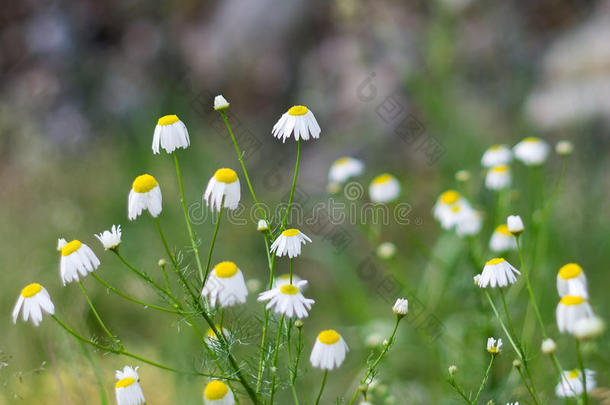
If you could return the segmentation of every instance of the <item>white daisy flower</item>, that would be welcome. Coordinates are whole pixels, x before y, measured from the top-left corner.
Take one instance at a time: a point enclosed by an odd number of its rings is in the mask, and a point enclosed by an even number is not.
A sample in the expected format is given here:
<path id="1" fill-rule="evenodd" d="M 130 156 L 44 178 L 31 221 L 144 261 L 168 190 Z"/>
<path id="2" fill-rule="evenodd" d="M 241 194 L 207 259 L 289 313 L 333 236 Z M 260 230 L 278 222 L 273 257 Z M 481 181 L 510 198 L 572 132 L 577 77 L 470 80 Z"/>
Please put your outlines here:
<path id="1" fill-rule="evenodd" d="M 397 299 L 392 309 L 394 314 L 400 316 L 404 316 L 408 314 L 408 301 L 409 300 L 400 298 L 398 299 Z"/>
<path id="2" fill-rule="evenodd" d="M 397 179 L 389 174 L 385 173 L 375 177 L 369 186 L 369 195 L 372 202 L 379 203 L 387 203 L 396 200 L 400 193 L 400 185 Z"/>
<path id="3" fill-rule="evenodd" d="M 265 291 L 259 295 L 258 302 L 269 301 L 266 307 L 267 309 L 274 308 L 275 314 L 282 314 L 289 318 L 296 317 L 300 319 L 308 316 L 308 312 L 316 301 L 304 297 L 301 292 L 307 285 L 307 280 L 302 280 L 294 285 L 288 284 Z"/>
<path id="4" fill-rule="evenodd" d="M 221 95 L 216 95 L 214 99 L 214 110 L 219 111 L 226 110 L 230 105 L 230 103 Z"/>
<path id="5" fill-rule="evenodd" d="M 535 137 L 529 137 L 524 139 L 513 147 L 513 152 L 516 158 L 526 165 L 529 166 L 540 165 L 546 161 L 549 151 L 549 145 L 544 141 Z"/>
<path id="6" fill-rule="evenodd" d="M 13 323 L 16 323 L 17 319 L 22 308 L 23 308 L 22 319 L 27 322 L 29 318 L 35 326 L 38 326 L 42 320 L 43 315 L 43 311 L 52 315 L 55 313 L 54 306 L 46 289 L 41 285 L 37 283 L 32 283 L 23 288 L 19 297 L 14 307 L 12 314 Z"/>
<path id="7" fill-rule="evenodd" d="M 205 387 L 203 396 L 205 405 L 235 405 L 235 400 L 234 395 L 230 388 L 226 383 L 219 380 L 212 380 Z"/>
<path id="8" fill-rule="evenodd" d="M 494 252 L 500 253 L 508 251 L 517 249 L 517 244 L 515 239 L 512 233 L 508 231 L 508 227 L 506 224 L 502 224 L 497 226 L 492 235 L 489 242 L 489 248 Z"/>
<path id="9" fill-rule="evenodd" d="M 502 340 L 503 339 L 499 338 L 497 340 L 492 337 L 489 337 L 487 341 L 487 350 L 490 354 L 495 355 L 499 354 L 501 352 L 502 344 Z"/>
<path id="10" fill-rule="evenodd" d="M 214 210 L 219 211 L 224 198 L 224 204 L 223 206 L 231 210 L 237 209 L 240 199 L 240 183 L 237 175 L 234 170 L 226 168 L 221 168 L 216 171 L 214 175 L 209 181 L 204 194 L 204 198 L 208 206 L 209 206 Z"/>
<path id="11" fill-rule="evenodd" d="M 511 162 L 512 158 L 512 153 L 509 147 L 505 145 L 494 145 L 487 149 L 482 156 L 481 163 L 485 168 L 489 168 L 495 166 L 502 165 L 506 165 Z"/>
<path id="12" fill-rule="evenodd" d="M 581 266 L 575 263 L 568 263 L 560 268 L 558 272 L 556 281 L 558 293 L 560 297 L 571 295 L 580 296 L 586 299 L 588 299 L 587 279 Z"/>
<path id="13" fill-rule="evenodd" d="M 188 131 L 183 122 L 179 119 L 177 115 L 167 115 L 160 118 L 159 119 L 154 131 L 152 149 L 154 154 L 158 154 L 161 146 L 168 154 L 179 148 L 186 148 L 189 146 L 190 142 Z"/>
<path id="14" fill-rule="evenodd" d="M 482 218 L 481 214 L 477 211 L 467 206 L 462 207 L 458 205 L 452 210 L 456 211 L 455 216 L 455 226 L 456 232 L 458 236 L 469 236 L 476 235 L 480 232 L 482 225 Z"/>
<path id="15" fill-rule="evenodd" d="M 146 401 L 139 383 L 139 377 L 137 372 L 138 367 L 133 368 L 129 366 L 125 366 L 123 370 L 117 370 L 114 377 L 118 380 L 115 384 L 115 390 L 116 400 L 118 405 L 137 405 L 144 404 Z"/>
<path id="16" fill-rule="evenodd" d="M 275 276 L 273 283 L 273 287 L 281 287 L 285 285 L 291 284 L 290 281 L 290 274 L 283 274 L 276 277 Z M 298 275 L 293 274 L 292 279 L 292 284 L 296 285 L 298 283 L 303 279 L 298 276 Z M 304 291 L 306 287 L 306 286 L 301 290 Z"/>
<path id="17" fill-rule="evenodd" d="M 99 267 L 100 261 L 92 250 L 88 246 L 77 240 L 73 240 L 61 247 L 60 270 L 60 274 L 63 284 L 79 280 L 80 276 L 84 277 L 85 276 Z"/>
<path id="18" fill-rule="evenodd" d="M 571 295 L 567 295 L 562 297 L 556 309 L 556 319 L 558 328 L 560 332 L 567 332 L 574 335 L 577 331 L 576 325 L 580 320 L 593 317 L 594 315 L 592 308 L 586 299 L 580 296 Z"/>
<path id="19" fill-rule="evenodd" d="M 518 215 L 509 215 L 507 218 L 507 227 L 509 232 L 514 235 L 520 235 L 524 230 L 524 225 L 522 220 L 520 216 Z"/>
<path id="20" fill-rule="evenodd" d="M 285 229 L 282 233 L 272 244 L 270 248 L 271 253 L 275 252 L 275 254 L 279 257 L 286 255 L 291 259 L 300 255 L 301 253 L 301 244 L 312 243 L 311 239 L 297 229 Z"/>
<path id="21" fill-rule="evenodd" d="M 600 317 L 595 316 L 588 318 L 584 318 L 578 321 L 575 326 L 574 331 L 574 335 L 579 339 L 589 339 L 594 338 L 600 336 L 604 332 L 605 328 L 605 323 Z"/>
<path id="22" fill-rule="evenodd" d="M 550 338 L 546 338 L 548 339 L 544 339 L 541 345 L 541 351 L 545 354 L 551 354 L 555 352 L 557 348 L 556 342 L 552 339 Z"/>
<path id="23" fill-rule="evenodd" d="M 462 208 L 470 208 L 470 203 L 455 190 L 447 190 L 439 196 L 433 208 L 433 216 L 440 222 L 443 229 L 450 229 L 457 224 L 458 220 L 460 217 Z"/>
<path id="24" fill-rule="evenodd" d="M 584 388 L 581 370 L 575 369 L 574 370 L 562 372 L 561 379 L 555 390 L 556 395 L 561 398 L 570 397 L 576 397 L 582 395 Z M 595 372 L 589 369 L 585 369 L 587 392 L 591 392 L 596 387 Z"/>
<path id="25" fill-rule="evenodd" d="M 488 189 L 493 190 L 501 190 L 509 187 L 511 182 L 511 175 L 510 168 L 506 165 L 497 165 L 499 166 L 494 166 L 488 170 L 485 180 L 485 185 Z"/>
<path id="26" fill-rule="evenodd" d="M 137 177 L 134 181 L 128 199 L 128 220 L 134 220 L 141 214 L 143 210 L 148 210 L 151 216 L 158 217 L 162 210 L 162 197 L 161 190 L 155 178 L 148 174 L 144 174 Z"/>
<path id="27" fill-rule="evenodd" d="M 215 306 L 217 299 L 220 307 L 228 307 L 245 303 L 248 294 L 248 290 L 242 273 L 235 263 L 228 261 L 218 263 L 213 269 L 204 285 L 201 295 L 209 299 L 211 306 Z"/>
<path id="28" fill-rule="evenodd" d="M 319 138 L 321 130 L 312 112 L 305 106 L 298 105 L 292 107 L 285 113 L 282 116 L 274 126 L 272 130 L 273 136 L 285 142 L 286 139 L 290 137 L 291 133 L 294 133 L 295 140 L 303 139 L 304 141 L 309 140 L 310 136 L 315 139 Z"/>
<path id="29" fill-rule="evenodd" d="M 207 331 L 205 337 L 206 342 L 210 345 L 215 345 L 218 341 L 218 336 L 210 326 Z M 221 326 L 217 324 L 215 326 L 217 331 L 220 333 L 221 331 L 225 338 L 227 338 L 231 336 L 231 332 L 227 329 L 223 327 L 223 328 L 219 327 Z"/>
<path id="30" fill-rule="evenodd" d="M 520 274 L 520 272 L 503 258 L 495 258 L 486 262 L 482 272 L 476 280 L 480 288 L 485 288 L 490 285 L 492 288 L 499 287 L 505 287 L 510 284 L 514 284 L 517 280 L 515 274 Z"/>
<path id="31" fill-rule="evenodd" d="M 357 159 L 350 157 L 343 157 L 336 160 L 332 165 L 329 171 L 328 176 L 329 183 L 342 184 L 349 179 L 353 177 L 359 176 L 363 172 L 364 168 L 363 162 Z"/>
<path id="32" fill-rule="evenodd" d="M 95 236 L 102 244 L 105 250 L 109 250 L 116 249 L 120 245 L 121 241 L 121 226 L 113 225 L 110 230 L 106 230 L 99 234 L 95 234 Z"/>
<path id="33" fill-rule="evenodd" d="M 325 370 L 331 370 L 340 366 L 343 362 L 349 349 L 347 345 L 339 333 L 334 330 L 330 329 L 319 333 L 310 356 L 310 361 L 312 366 Z"/>

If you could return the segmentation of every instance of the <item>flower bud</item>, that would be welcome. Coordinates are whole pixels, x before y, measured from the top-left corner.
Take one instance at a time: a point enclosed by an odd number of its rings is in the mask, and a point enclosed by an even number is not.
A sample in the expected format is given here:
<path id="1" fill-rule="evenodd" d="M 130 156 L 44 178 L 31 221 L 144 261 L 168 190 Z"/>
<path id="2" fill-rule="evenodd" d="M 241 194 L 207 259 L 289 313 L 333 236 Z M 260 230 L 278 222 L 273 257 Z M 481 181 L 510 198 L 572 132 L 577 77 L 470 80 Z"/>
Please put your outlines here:
<path id="1" fill-rule="evenodd" d="M 456 365 L 452 365 L 448 367 L 448 371 L 450 375 L 454 375 L 458 370 L 457 366 Z"/>
<path id="2" fill-rule="evenodd" d="M 299 320 L 297 320 L 294 322 L 294 326 L 299 329 L 303 327 L 304 325 L 303 321 Z"/>
<path id="3" fill-rule="evenodd" d="M 522 220 L 520 216 L 518 215 L 510 215 L 507 219 L 507 223 L 508 231 L 514 235 L 516 236 L 520 235 L 523 231 L 524 229 L 524 225 Z"/>
<path id="4" fill-rule="evenodd" d="M 389 242 L 383 242 L 378 246 L 376 250 L 377 256 L 381 258 L 382 259 L 386 259 L 386 260 L 390 259 L 394 256 L 396 251 L 396 247 L 393 243 Z"/>
<path id="5" fill-rule="evenodd" d="M 455 179 L 459 182 L 466 182 L 470 180 L 471 176 L 469 171 L 465 170 L 460 170 L 455 173 Z"/>
<path id="6" fill-rule="evenodd" d="M 545 354 L 551 354 L 555 352 L 557 348 L 557 346 L 554 340 L 550 338 L 544 339 L 541 345 L 541 351 Z"/>
<path id="7" fill-rule="evenodd" d="M 522 364 L 521 360 L 517 359 L 515 359 L 512 364 L 513 366 L 514 367 L 518 369 L 522 366 Z"/>
<path id="8" fill-rule="evenodd" d="M 159 259 L 158 264 L 159 267 L 164 267 L 167 263 L 165 259 Z"/>
<path id="9" fill-rule="evenodd" d="M 222 95 L 217 95 L 214 100 L 214 109 L 217 111 L 222 111 L 227 110 L 230 104 Z"/>
<path id="10" fill-rule="evenodd" d="M 402 317 L 406 316 L 408 313 L 408 300 L 403 298 L 398 298 L 400 299 L 397 299 L 392 309 L 395 315 Z"/>
<path id="11" fill-rule="evenodd" d="M 264 232 L 268 230 L 269 230 L 269 225 L 267 221 L 263 219 L 260 219 L 258 222 L 257 227 L 257 231 Z"/>
<path id="12" fill-rule="evenodd" d="M 566 140 L 562 140 L 556 143 L 555 149 L 557 154 L 564 156 L 570 155 L 573 151 L 573 144 L 569 141 Z"/>

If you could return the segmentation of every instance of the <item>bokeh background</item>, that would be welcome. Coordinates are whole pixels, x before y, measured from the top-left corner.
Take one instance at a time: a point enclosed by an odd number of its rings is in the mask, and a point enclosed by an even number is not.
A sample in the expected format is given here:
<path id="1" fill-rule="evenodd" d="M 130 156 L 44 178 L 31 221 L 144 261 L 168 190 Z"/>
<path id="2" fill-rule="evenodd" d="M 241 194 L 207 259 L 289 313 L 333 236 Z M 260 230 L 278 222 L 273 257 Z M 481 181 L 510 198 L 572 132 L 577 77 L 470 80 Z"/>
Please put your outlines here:
<path id="1" fill-rule="evenodd" d="M 452 234 L 443 234 L 430 212 L 438 193 L 455 185 L 454 172 L 464 168 L 472 173 L 467 189 L 474 203 L 487 213 L 479 245 L 483 248 L 493 226 L 494 195 L 481 189 L 480 155 L 492 143 L 514 144 L 526 136 L 540 136 L 553 145 L 562 138 L 574 142 L 575 150 L 562 171 L 558 156 L 552 156 L 540 173 L 547 197 L 560 184 L 542 239 L 524 237 L 544 319 L 560 346 L 559 355 L 567 369 L 576 366 L 571 339 L 558 336 L 554 321 L 556 269 L 568 261 L 580 262 L 589 276 L 592 302 L 597 313 L 607 319 L 610 299 L 607 293 L 609 239 L 610 1 L 545 0 L 488 2 L 473 0 L 395 1 L 267 1 L 228 0 L 220 2 L 25 1 L 3 6 L 0 12 L 0 283 L 0 351 L 0 400 L 5 403 L 100 404 L 99 380 L 112 404 L 114 370 L 136 362 L 84 349 L 47 318 L 39 328 L 10 322 L 10 312 L 22 286 L 37 280 L 48 288 L 60 315 L 87 336 L 102 336 L 79 290 L 73 285 L 62 287 L 58 275 L 57 237 L 77 238 L 92 246 L 102 261 L 99 275 L 142 299 L 155 300 L 155 296 L 100 247 L 93 235 L 119 223 L 123 226 L 123 254 L 153 275 L 163 252 L 152 221 L 147 215 L 130 224 L 126 217 L 126 199 L 134 176 L 147 172 L 159 179 L 165 199 L 161 220 L 174 247 L 181 249 L 188 245 L 171 157 L 151 154 L 152 133 L 158 116 L 177 113 L 190 129 L 192 147 L 180 153 L 188 203 L 196 211 L 207 180 L 219 166 L 239 168 L 230 140 L 211 107 L 214 95 L 221 93 L 231 102 L 230 117 L 248 155 L 246 160 L 259 198 L 271 207 L 288 195 L 296 151 L 294 143 L 281 144 L 270 135 L 272 125 L 293 103 L 310 106 L 322 128 L 321 139 L 304 144 L 299 182 L 301 202 L 327 201 L 327 170 L 335 159 L 348 154 L 364 160 L 367 168 L 360 180 L 364 191 L 373 176 L 387 171 L 401 179 L 401 201 L 409 205 L 408 223 L 384 225 L 380 238 L 370 238 L 355 222 L 331 226 L 345 236 L 341 245 L 319 228 L 308 229 L 315 241 L 295 264 L 297 273 L 310 281 L 309 296 L 317 300 L 305 327 L 306 357 L 318 330 L 332 326 L 342 332 L 352 349 L 344 366 L 330 376 L 325 402 L 351 394 L 362 374 L 370 348 L 381 341 L 392 321 L 390 306 L 398 292 L 420 302 L 424 313 L 440 323 L 440 333 L 433 336 L 415 320 L 401 326 L 397 343 L 381 369 L 372 402 L 401 404 L 460 403 L 447 381 L 446 367 L 455 363 L 467 389 L 478 383 L 487 361 L 485 339 L 501 332 L 470 278 L 476 271 L 469 262 L 467 244 Z M 185 369 L 196 367 L 202 352 L 187 327 L 170 315 L 153 313 L 113 296 L 91 278 L 84 281 L 100 312 L 130 350 Z M 267 282 L 266 260 L 261 239 L 251 222 L 222 226 L 214 258 L 235 260 L 249 278 Z M 142 366 L 139 373 L 149 404 L 200 404 L 204 381 Z M 554 403 L 552 364 L 537 351 L 540 337 L 525 309 L 526 294 L 519 288 L 511 297 L 520 325 L 524 319 L 539 388 L 548 402 Z M 529 403 L 511 363 L 514 355 L 507 346 L 481 399 Z M 517 165 L 509 211 L 522 213 L 527 225 L 539 221 L 538 187 L 527 170 Z M 609 339 L 587 345 L 587 365 L 598 372 L 599 387 L 595 401 L 608 401 Z M 300 389 L 307 404 L 321 374 L 308 368 Z M 396 257 L 386 262 L 374 256 L 379 241 L 393 241 L 397 247 Z M 194 226 L 206 252 L 213 226 L 209 217 Z M 405 133 L 438 146 L 443 153 L 433 159 L 419 143 L 406 140 Z M 246 358 L 255 352 L 258 338 L 251 335 L 237 351 Z M 253 201 L 242 187 L 246 210 Z M 279 403 L 288 403 L 287 390 L 282 391 Z"/>

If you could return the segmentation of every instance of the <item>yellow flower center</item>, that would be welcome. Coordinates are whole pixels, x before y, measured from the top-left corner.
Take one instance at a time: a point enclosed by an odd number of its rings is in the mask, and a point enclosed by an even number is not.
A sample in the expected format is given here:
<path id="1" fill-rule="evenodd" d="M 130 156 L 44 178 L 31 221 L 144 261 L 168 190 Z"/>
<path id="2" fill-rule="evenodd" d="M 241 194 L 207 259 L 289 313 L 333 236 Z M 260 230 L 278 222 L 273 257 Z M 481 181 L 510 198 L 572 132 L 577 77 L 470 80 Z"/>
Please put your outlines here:
<path id="1" fill-rule="evenodd" d="M 559 272 L 559 276 L 563 279 L 565 280 L 575 278 L 579 276 L 582 272 L 582 267 L 575 263 L 568 263 L 560 268 Z"/>
<path id="2" fill-rule="evenodd" d="M 212 328 L 208 328 L 207 332 L 206 333 L 207 337 L 214 339 L 217 339 L 217 335 L 216 334 L 213 330 Z M 217 331 L 221 331 L 226 334 L 224 328 L 221 328 L 220 325 L 216 325 L 216 329 Z"/>
<path id="3" fill-rule="evenodd" d="M 126 377 L 116 382 L 115 386 L 117 389 L 120 388 L 124 388 L 128 387 L 133 384 L 136 380 L 134 378 L 130 377 Z"/>
<path id="4" fill-rule="evenodd" d="M 497 165 L 499 166 L 494 166 L 491 170 L 495 172 L 502 173 L 508 172 L 509 171 L 509 167 L 506 165 Z"/>
<path id="5" fill-rule="evenodd" d="M 560 299 L 561 304 L 568 306 L 571 306 L 583 304 L 585 300 L 583 297 L 577 296 L 565 296 Z"/>
<path id="6" fill-rule="evenodd" d="M 579 371 L 576 369 L 574 369 L 569 372 L 569 378 L 572 379 L 578 378 L 579 375 Z"/>
<path id="7" fill-rule="evenodd" d="M 280 289 L 281 292 L 286 295 L 294 295 L 298 293 L 299 292 L 298 288 L 293 285 L 289 284 L 285 285 L 283 285 Z"/>
<path id="8" fill-rule="evenodd" d="M 38 293 L 42 290 L 42 286 L 40 284 L 36 283 L 32 283 L 23 288 L 21 294 L 24 298 L 28 298 L 32 297 Z"/>
<path id="9" fill-rule="evenodd" d="M 488 149 L 495 151 L 500 149 L 501 147 L 501 145 L 494 145 L 492 146 Z"/>
<path id="10" fill-rule="evenodd" d="M 338 159 L 337 159 L 334 164 L 337 165 L 343 165 L 349 162 L 350 162 L 351 158 L 349 157 L 343 157 Z"/>
<path id="11" fill-rule="evenodd" d="M 298 229 L 294 229 L 294 228 L 292 229 L 287 229 L 281 233 L 283 234 L 281 235 L 288 237 L 292 237 L 297 235 L 300 233 Z"/>
<path id="12" fill-rule="evenodd" d="M 300 116 L 304 115 L 308 112 L 308 108 L 304 106 L 300 105 L 297 105 L 292 107 L 288 110 L 288 114 L 294 116 Z"/>
<path id="13" fill-rule="evenodd" d="M 321 343 L 328 344 L 328 345 L 333 344 L 339 341 L 340 337 L 340 336 L 335 330 L 329 329 L 330 330 L 325 330 L 319 333 L 318 338 L 318 339 Z"/>
<path id="14" fill-rule="evenodd" d="M 494 258 L 486 262 L 486 265 L 496 265 L 500 263 L 502 263 L 506 260 L 503 258 Z"/>
<path id="15" fill-rule="evenodd" d="M 494 230 L 497 232 L 503 235 L 507 236 L 511 236 L 513 235 L 509 232 L 508 227 L 506 224 L 501 224 Z"/>
<path id="16" fill-rule="evenodd" d="M 177 115 L 168 115 L 161 117 L 158 121 L 158 125 L 164 126 L 173 124 L 178 121 L 179 121 L 179 119 Z"/>
<path id="17" fill-rule="evenodd" d="M 451 208 L 451 210 L 453 213 L 457 213 L 460 212 L 462 207 L 460 205 L 456 205 Z"/>
<path id="18" fill-rule="evenodd" d="M 489 353 L 496 354 L 500 353 L 500 351 L 497 346 L 492 346 L 488 351 Z"/>
<path id="19" fill-rule="evenodd" d="M 80 241 L 76 240 L 72 240 L 72 241 L 66 244 L 61 250 L 62 257 L 63 256 L 67 256 L 73 253 L 78 250 L 81 246 L 82 244 Z"/>
<path id="20" fill-rule="evenodd" d="M 440 201 L 444 204 L 449 205 L 454 204 L 458 200 L 460 196 L 458 192 L 454 190 L 449 190 L 444 192 L 443 192 L 440 197 Z"/>
<path id="21" fill-rule="evenodd" d="M 217 264 L 214 268 L 216 276 L 220 278 L 229 278 L 233 276 L 238 272 L 238 268 L 234 262 L 229 261 L 225 261 Z"/>
<path id="22" fill-rule="evenodd" d="M 134 181 L 132 185 L 132 189 L 137 193 L 146 193 L 150 191 L 157 186 L 158 183 L 154 177 L 148 174 L 144 174 L 137 177 Z"/>
<path id="23" fill-rule="evenodd" d="M 214 177 L 215 177 L 217 181 L 228 184 L 233 183 L 237 180 L 237 175 L 235 171 L 231 169 L 225 168 L 221 168 L 216 171 Z"/>
<path id="24" fill-rule="evenodd" d="M 389 182 L 392 178 L 393 177 L 389 174 L 385 173 L 378 176 L 373 180 L 373 184 L 383 184 Z"/>
<path id="25" fill-rule="evenodd" d="M 539 139 L 538 138 L 534 137 L 528 137 L 522 140 L 524 141 L 521 142 L 534 143 L 539 141 Z"/>
<path id="26" fill-rule="evenodd" d="M 215 380 L 208 383 L 204 391 L 204 395 L 206 399 L 211 400 L 216 400 L 223 399 L 228 392 L 228 385 L 221 381 Z"/>

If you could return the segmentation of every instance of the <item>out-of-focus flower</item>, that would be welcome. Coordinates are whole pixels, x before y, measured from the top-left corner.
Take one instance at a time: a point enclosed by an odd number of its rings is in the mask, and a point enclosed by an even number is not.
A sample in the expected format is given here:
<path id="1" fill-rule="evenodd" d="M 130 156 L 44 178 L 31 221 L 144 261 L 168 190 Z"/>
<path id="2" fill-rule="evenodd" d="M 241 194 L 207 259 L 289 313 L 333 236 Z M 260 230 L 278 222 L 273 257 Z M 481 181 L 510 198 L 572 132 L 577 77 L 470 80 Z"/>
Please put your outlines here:
<path id="1" fill-rule="evenodd" d="M 372 202 L 379 203 L 387 203 L 395 200 L 400 195 L 400 184 L 396 178 L 389 174 L 385 173 L 374 178 L 369 187 L 369 195 Z"/>
<path id="2" fill-rule="evenodd" d="M 545 354 L 551 354 L 555 352 L 557 348 L 556 342 L 552 339 L 550 338 L 546 338 L 548 339 L 544 339 L 541 345 L 541 351 Z"/>
<path id="3" fill-rule="evenodd" d="M 587 279 L 581 266 L 575 263 L 568 263 L 560 268 L 557 275 L 556 282 L 558 293 L 560 297 L 568 295 L 580 296 L 588 300 Z"/>
<path id="4" fill-rule="evenodd" d="M 258 222 L 257 226 L 257 230 L 261 232 L 265 232 L 265 231 L 269 230 L 269 224 L 266 220 L 262 219 L 261 218 Z"/>
<path id="5" fill-rule="evenodd" d="M 533 137 L 529 137 L 524 139 L 513 147 L 513 152 L 516 158 L 526 165 L 529 166 L 535 166 L 540 165 L 546 161 L 549 151 L 549 147 L 547 143 L 539 138 Z"/>
<path id="6" fill-rule="evenodd" d="M 524 230 L 524 225 L 522 220 L 520 216 L 518 215 L 509 215 L 507 218 L 507 228 L 510 233 L 516 236 L 516 235 L 520 235 Z"/>
<path id="7" fill-rule="evenodd" d="M 575 326 L 574 330 L 574 334 L 577 338 L 582 339 L 590 339 L 595 338 L 599 336 L 604 332 L 605 328 L 605 322 L 600 318 L 596 316 L 592 316 L 594 317 L 585 318 L 578 321 Z"/>
<path id="8" fill-rule="evenodd" d="M 517 250 L 517 244 L 515 239 L 511 232 L 508 230 L 508 226 L 505 224 L 500 224 L 494 231 L 490 239 L 489 244 L 489 248 L 494 252 L 498 253 L 502 253 L 511 250 Z"/>
<path id="9" fill-rule="evenodd" d="M 561 398 L 568 397 L 576 397 L 582 395 L 584 388 L 581 370 L 575 369 L 574 370 L 562 372 L 560 381 L 555 390 L 556 395 Z M 589 369 L 585 369 L 587 393 L 596 388 L 595 372 Z"/>
<path id="10" fill-rule="evenodd" d="M 576 326 L 582 319 L 590 318 L 594 316 L 593 310 L 587 300 L 580 296 L 567 295 L 562 297 L 556 309 L 556 319 L 558 328 L 561 333 L 566 332 L 574 335 L 577 331 Z"/>
<path id="11" fill-rule="evenodd" d="M 459 182 L 466 182 L 470 180 L 471 176 L 470 172 L 467 170 L 460 170 L 455 173 L 455 179 Z"/>
<path id="12" fill-rule="evenodd" d="M 396 251 L 396 246 L 391 242 L 383 242 L 377 247 L 376 252 L 377 256 L 381 258 L 382 259 L 390 259 L 395 255 Z"/>
<path id="13" fill-rule="evenodd" d="M 555 150 L 557 154 L 564 156 L 570 155 L 573 151 L 573 145 L 570 141 L 564 140 L 560 140 L 555 146 Z"/>
<path id="14" fill-rule="evenodd" d="M 506 165 L 497 165 L 499 166 L 494 166 L 488 170 L 485 180 L 485 184 L 488 189 L 493 190 L 501 190 L 509 187 L 511 182 L 511 175 L 510 168 Z"/>
<path id="15" fill-rule="evenodd" d="M 359 176 L 363 172 L 364 168 L 364 164 L 360 160 L 350 157 L 343 157 L 336 160 L 332 165 L 330 169 L 328 174 L 328 178 L 329 184 L 342 184 L 349 179 L 353 177 Z"/>
<path id="16" fill-rule="evenodd" d="M 481 163 L 484 167 L 489 168 L 496 166 L 500 166 L 509 164 L 512 159 L 512 153 L 509 147 L 505 145 L 494 145 L 485 151 L 481 159 Z"/>

